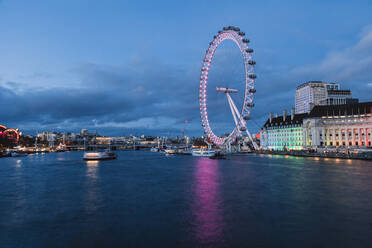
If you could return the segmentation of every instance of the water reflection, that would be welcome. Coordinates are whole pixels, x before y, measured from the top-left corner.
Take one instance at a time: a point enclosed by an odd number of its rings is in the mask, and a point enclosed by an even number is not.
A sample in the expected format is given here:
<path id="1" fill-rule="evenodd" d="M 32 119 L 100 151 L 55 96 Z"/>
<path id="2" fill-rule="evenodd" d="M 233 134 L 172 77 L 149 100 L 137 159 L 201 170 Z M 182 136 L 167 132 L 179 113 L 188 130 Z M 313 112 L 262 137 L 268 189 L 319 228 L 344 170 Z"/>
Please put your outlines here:
<path id="1" fill-rule="evenodd" d="M 21 159 L 17 159 L 15 167 L 16 166 L 18 168 L 22 166 L 22 160 Z"/>
<path id="2" fill-rule="evenodd" d="M 99 164 L 99 161 L 86 161 L 87 166 L 86 175 L 88 177 L 96 179 L 97 177 L 97 172 Z"/>
<path id="3" fill-rule="evenodd" d="M 221 242 L 222 238 L 222 223 L 223 219 L 222 214 L 221 198 L 219 188 L 218 161 L 204 158 L 200 158 L 195 166 L 194 183 L 194 197 L 192 209 L 194 220 L 194 225 L 196 237 L 198 241 L 205 245 L 217 242 Z"/>
<path id="4" fill-rule="evenodd" d="M 99 181 L 99 161 L 87 161 L 86 164 L 86 188 L 85 203 L 85 207 L 88 212 L 93 212 L 97 211 L 99 203 L 100 203 L 100 197 L 99 190 L 100 192 Z"/>
<path id="5" fill-rule="evenodd" d="M 344 160 L 339 158 L 337 158 L 333 161 L 337 164 L 341 164 L 340 163 L 344 162 Z"/>

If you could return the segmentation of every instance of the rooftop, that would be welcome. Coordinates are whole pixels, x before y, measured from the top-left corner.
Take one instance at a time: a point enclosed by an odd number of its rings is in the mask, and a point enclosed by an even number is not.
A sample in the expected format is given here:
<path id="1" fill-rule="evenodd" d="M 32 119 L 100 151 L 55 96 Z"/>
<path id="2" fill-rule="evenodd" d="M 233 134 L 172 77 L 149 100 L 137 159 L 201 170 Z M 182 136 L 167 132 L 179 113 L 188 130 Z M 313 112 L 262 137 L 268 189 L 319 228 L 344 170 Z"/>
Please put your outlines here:
<path id="1" fill-rule="evenodd" d="M 313 84 L 325 84 L 324 82 L 320 81 L 309 81 L 307 82 L 302 84 L 296 87 L 296 89 L 299 89 L 307 86 Z"/>
<path id="2" fill-rule="evenodd" d="M 269 119 L 265 122 L 264 127 L 272 126 L 289 125 L 298 124 L 302 124 L 302 120 L 308 116 L 307 112 L 303 114 L 295 114 L 293 119 L 292 121 L 291 116 L 290 114 L 286 116 L 286 118 L 283 122 L 283 116 L 274 117 L 273 116 L 272 121 L 270 124 L 270 119 Z"/>
<path id="3" fill-rule="evenodd" d="M 364 102 L 360 103 L 347 104 L 337 105 L 315 106 L 312 110 L 309 115 L 309 117 L 314 117 L 331 116 L 350 115 L 367 114 L 371 114 L 372 110 L 372 102 Z"/>
<path id="4" fill-rule="evenodd" d="M 291 120 L 291 114 L 287 115 L 286 119 L 283 122 L 283 116 L 273 117 L 271 124 L 269 119 L 265 122 L 264 127 L 285 125 L 302 124 L 303 119 L 307 118 L 327 116 L 342 116 L 349 115 L 368 114 L 372 114 L 372 102 L 364 102 L 362 103 L 358 103 L 338 105 L 315 106 L 311 111 L 310 114 L 306 113 L 299 114 L 295 114 L 293 120 Z"/>

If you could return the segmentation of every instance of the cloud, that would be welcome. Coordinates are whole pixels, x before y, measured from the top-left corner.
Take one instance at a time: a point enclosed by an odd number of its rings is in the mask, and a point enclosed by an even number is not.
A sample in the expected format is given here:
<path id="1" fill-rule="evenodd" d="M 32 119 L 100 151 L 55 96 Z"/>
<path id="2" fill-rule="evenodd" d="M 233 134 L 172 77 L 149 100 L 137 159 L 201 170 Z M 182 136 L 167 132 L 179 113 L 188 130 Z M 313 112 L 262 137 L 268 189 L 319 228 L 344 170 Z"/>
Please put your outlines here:
<path id="1" fill-rule="evenodd" d="M 296 75 L 316 75 L 324 80 L 337 81 L 350 81 L 363 80 L 372 77 L 372 29 L 370 25 L 361 32 L 359 41 L 354 45 L 341 50 L 329 52 L 324 59 L 317 64 L 299 67 L 292 70 L 292 73 Z"/>
<path id="2" fill-rule="evenodd" d="M 153 58 L 144 61 L 139 56 L 136 60 L 132 60 L 123 66 L 113 66 L 89 63 L 73 69 L 79 83 L 72 87 L 63 87 L 29 88 L 25 89 L 24 84 L 16 82 L 7 82 L 0 86 L 0 104 L 9 106 L 6 112 L 2 117 L 2 121 L 6 121 L 8 125 L 12 125 L 26 129 L 40 130 L 45 129 L 65 129 L 76 130 L 83 128 L 123 133 L 123 130 L 150 132 L 154 134 L 161 132 L 179 134 L 181 129 L 186 129 L 186 134 L 199 135 L 203 133 L 200 122 L 198 97 L 200 70 L 199 63 L 193 66 L 169 65 Z M 223 94 L 216 94 L 215 87 L 220 84 L 232 87 L 242 85 L 243 69 L 236 66 L 241 65 L 241 56 L 238 52 L 229 58 L 229 51 L 221 48 L 217 57 L 212 66 L 213 72 L 208 89 L 209 95 L 208 102 L 209 114 L 217 133 L 226 133 L 226 129 L 232 129 L 234 125 L 226 98 Z M 241 104 L 237 96 L 237 106 Z M 225 68 L 228 63 L 230 70 Z M 189 121 L 185 126 L 185 119 Z M 240 74 L 237 72 L 242 69 Z"/>
<path id="3" fill-rule="evenodd" d="M 280 113 L 282 108 L 290 108 L 294 103 L 295 86 L 310 80 L 318 80 L 332 82 L 337 82 L 341 83 L 341 87 L 351 89 L 354 97 L 358 97 L 363 101 L 370 101 L 372 74 L 372 26 L 366 26 L 359 35 L 359 40 L 354 44 L 348 47 L 342 49 L 329 51 L 319 63 L 304 65 L 300 65 L 284 68 L 276 69 L 275 66 L 265 65 L 266 71 L 262 70 L 262 76 L 259 75 L 257 82 L 262 84 L 262 88 L 257 84 L 257 88 L 265 91 L 261 94 L 258 90 L 257 99 L 257 105 L 262 104 L 266 104 L 271 109 Z M 262 101 L 259 99 L 264 99 L 265 103 Z"/>
<path id="4" fill-rule="evenodd" d="M 149 63 L 142 61 L 138 62 L 121 67 L 93 64 L 87 64 L 75 69 L 75 73 L 79 79 L 79 86 L 72 88 L 43 88 L 24 91 L 19 90 L 21 83 L 7 82 L 0 86 L 0 104 L 6 107 L 2 117 L 2 122 L 6 122 L 12 125 L 26 129 L 32 129 L 55 128 L 77 129 L 82 128 L 106 129 L 119 130 L 132 129 L 143 130 L 147 129 L 177 132 L 183 127 L 177 125 L 183 124 L 185 119 L 195 122 L 199 131 L 199 124 L 196 120 L 198 116 L 197 90 L 198 84 L 198 75 L 190 72 L 183 68 L 166 65 L 153 61 Z"/>
<path id="5" fill-rule="evenodd" d="M 9 126 L 20 127 L 25 130 L 61 129 L 74 130 L 85 128 L 101 131 L 105 134 L 115 135 L 119 134 L 141 132 L 158 135 L 163 134 L 178 135 L 183 128 L 192 135 L 201 135 L 203 131 L 200 122 L 198 99 L 198 89 L 201 63 L 197 60 L 194 64 L 184 65 L 169 65 L 157 59 L 146 56 L 138 56 L 124 65 L 116 66 L 88 63 L 72 69 L 78 83 L 66 82 L 65 87 L 34 88 L 25 86 L 25 82 L 9 82 L 3 78 L 0 87 L 0 105 L 5 106 L 0 121 Z M 344 87 L 350 87 L 356 97 L 368 99 L 372 92 L 372 29 L 367 26 L 361 33 L 358 41 L 353 45 L 337 51 L 330 51 L 316 64 L 292 66 L 267 58 L 261 53 L 256 69 L 258 77 L 256 84 L 255 107 L 252 112 L 252 119 L 248 127 L 253 132 L 258 131 L 270 112 L 281 113 L 283 109 L 290 109 L 294 104 L 295 87 L 299 84 L 311 80 L 337 81 L 342 83 Z M 233 128 L 234 124 L 225 96 L 214 91 L 216 86 L 226 86 L 239 89 L 242 93 L 242 70 L 241 56 L 237 48 L 218 47 L 211 69 L 208 86 L 208 112 L 212 126 L 219 135 Z M 55 80 L 54 76 L 36 73 L 32 80 Z M 237 106 L 240 106 L 242 97 L 234 94 Z M 275 58 L 271 51 L 268 57 Z M 188 126 L 183 122 L 189 120 Z"/>

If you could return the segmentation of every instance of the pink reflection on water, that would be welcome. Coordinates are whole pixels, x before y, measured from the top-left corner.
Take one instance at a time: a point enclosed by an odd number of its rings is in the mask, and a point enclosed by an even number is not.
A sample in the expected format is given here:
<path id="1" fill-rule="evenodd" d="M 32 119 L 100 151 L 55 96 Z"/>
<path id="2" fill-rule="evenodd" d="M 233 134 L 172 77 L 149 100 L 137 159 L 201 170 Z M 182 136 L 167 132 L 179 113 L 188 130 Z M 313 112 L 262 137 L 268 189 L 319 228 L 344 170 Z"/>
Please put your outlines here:
<path id="1" fill-rule="evenodd" d="M 197 161 L 194 177 L 194 197 L 192 209 L 194 229 L 197 240 L 203 244 L 211 244 L 222 241 L 222 209 L 219 188 L 218 161 L 206 158 L 202 158 Z"/>

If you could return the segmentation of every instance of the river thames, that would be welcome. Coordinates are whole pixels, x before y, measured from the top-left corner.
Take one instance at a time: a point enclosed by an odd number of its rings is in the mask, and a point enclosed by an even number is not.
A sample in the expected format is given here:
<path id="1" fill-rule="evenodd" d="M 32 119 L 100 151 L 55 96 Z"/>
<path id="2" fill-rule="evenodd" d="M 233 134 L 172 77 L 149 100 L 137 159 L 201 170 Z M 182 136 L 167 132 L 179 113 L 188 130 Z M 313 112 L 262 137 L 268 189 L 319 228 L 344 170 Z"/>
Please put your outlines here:
<path id="1" fill-rule="evenodd" d="M 21 158 L 0 158 L 0 247 L 191 247 L 372 247 L 372 163 L 366 161 L 257 155 L 233 156 L 226 160 L 216 160 L 186 156 L 168 156 L 147 151 L 118 151 L 118 160 L 95 162 L 82 162 L 82 152 L 37 154 Z"/>

